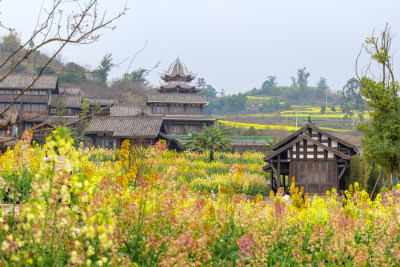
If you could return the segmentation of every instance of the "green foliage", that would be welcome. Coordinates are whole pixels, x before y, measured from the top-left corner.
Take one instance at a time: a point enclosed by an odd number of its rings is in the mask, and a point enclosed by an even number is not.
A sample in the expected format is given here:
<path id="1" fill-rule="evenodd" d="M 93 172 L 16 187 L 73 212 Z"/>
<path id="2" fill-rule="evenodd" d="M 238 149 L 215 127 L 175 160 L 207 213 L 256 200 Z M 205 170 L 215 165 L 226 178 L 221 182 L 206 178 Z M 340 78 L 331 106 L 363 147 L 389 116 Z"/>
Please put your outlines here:
<path id="1" fill-rule="evenodd" d="M 190 150 L 201 151 L 211 150 L 220 151 L 229 151 L 232 149 L 231 140 L 228 138 L 226 136 L 232 133 L 231 129 L 225 127 L 220 123 L 217 120 L 214 125 L 210 127 L 204 125 L 203 129 L 199 133 L 195 132 L 188 128 L 185 128 L 190 136 L 184 139 L 185 141 L 185 147 Z"/>
<path id="2" fill-rule="evenodd" d="M 317 92 L 315 92 L 319 95 L 317 96 L 321 96 L 325 95 L 325 93 L 329 90 L 329 86 L 328 86 L 326 78 L 322 77 L 321 76 L 317 84 Z"/>
<path id="3" fill-rule="evenodd" d="M 24 72 L 27 68 L 26 64 L 22 64 L 22 63 L 18 65 L 17 65 L 13 71 L 13 73 L 20 73 Z M 5 69 L 8 70 L 9 70 L 14 67 L 14 66 L 16 63 L 16 61 L 15 61 L 11 63 L 7 65 L 6 65 Z"/>
<path id="4" fill-rule="evenodd" d="M 346 182 L 346 187 L 348 187 L 358 181 L 360 190 L 364 190 L 368 191 L 368 188 L 369 182 L 373 168 L 373 166 L 366 161 L 365 160 L 361 160 L 360 156 L 358 154 L 354 156 L 353 156 L 350 163 L 350 171 L 348 180 Z"/>
<path id="5" fill-rule="evenodd" d="M 55 75 L 56 73 L 55 69 L 53 67 L 49 66 L 44 67 L 44 65 L 37 65 L 39 66 L 35 66 L 35 68 L 36 74 L 40 75 L 41 70 L 43 75 Z M 42 70 L 43 68 L 43 72 Z"/>
<path id="6" fill-rule="evenodd" d="M 208 100 L 213 99 L 217 97 L 217 90 L 213 87 L 210 85 L 205 85 L 201 91 L 200 89 L 200 93 L 202 93 L 206 95 L 206 97 Z"/>
<path id="7" fill-rule="evenodd" d="M 354 111 L 358 111 L 360 115 L 364 114 L 366 107 L 364 100 L 362 99 L 358 93 L 360 90 L 361 84 L 357 79 L 353 78 L 352 78 L 347 81 L 347 82 L 345 86 L 343 87 L 342 96 L 340 100 L 340 106 L 343 113 L 346 113 L 346 117 L 353 117 L 354 113 Z"/>
<path id="8" fill-rule="evenodd" d="M 276 76 L 270 76 L 266 77 L 269 78 L 262 84 L 261 89 L 261 94 L 265 94 L 276 95 L 274 96 L 279 95 L 280 91 L 279 88 L 277 88 Z"/>
<path id="9" fill-rule="evenodd" d="M 66 113 L 66 109 L 64 100 L 62 100 L 58 102 L 56 108 L 56 121 L 55 126 L 64 126 L 68 123 L 68 119 L 64 118 L 64 117 Z"/>
<path id="10" fill-rule="evenodd" d="M 198 78 L 196 82 L 196 84 L 197 86 L 202 88 L 200 92 L 201 93 L 206 95 L 206 97 L 208 100 L 213 99 L 217 97 L 217 90 L 212 86 L 206 83 L 206 80 L 203 78 Z"/>
<path id="11" fill-rule="evenodd" d="M 89 100 L 88 98 L 84 98 L 81 108 L 81 112 L 79 114 L 79 119 L 81 119 L 81 121 L 77 123 L 77 125 L 75 131 L 73 135 L 75 143 L 78 144 L 84 141 L 84 133 L 86 129 L 90 122 L 90 117 L 86 118 L 86 117 L 90 115 L 90 107 Z"/>
<path id="12" fill-rule="evenodd" d="M 325 113 L 326 111 L 326 106 L 323 102 L 320 107 L 322 109 L 320 111 L 321 113 Z"/>
<path id="13" fill-rule="evenodd" d="M 146 71 L 148 70 L 139 68 L 140 69 L 135 70 L 130 73 L 126 74 L 125 75 L 126 82 L 137 83 L 146 83 L 147 81 L 145 77 L 145 74 L 148 72 Z"/>
<path id="14" fill-rule="evenodd" d="M 15 32 L 9 32 L 9 34 L 2 36 L 2 41 L 1 45 L 2 51 L 11 53 L 17 50 L 21 45 L 21 41 L 17 33 Z"/>
<path id="15" fill-rule="evenodd" d="M 304 69 L 299 69 L 297 73 L 297 78 L 296 82 L 298 86 L 301 90 L 305 90 L 307 88 L 308 84 L 308 79 L 311 75 L 310 73 L 306 72 L 306 67 L 302 68 Z"/>
<path id="16" fill-rule="evenodd" d="M 110 70 L 116 65 L 112 63 L 112 55 L 113 54 L 109 53 L 105 55 L 101 61 L 99 66 L 95 69 L 95 71 L 103 84 L 105 85 L 107 82 L 107 80 Z"/>
<path id="17" fill-rule="evenodd" d="M 85 80 L 86 78 L 86 74 L 87 70 L 83 67 L 73 62 L 68 62 L 65 66 L 64 70 L 59 73 L 58 72 L 58 76 L 59 82 L 70 82 L 68 83 L 76 82 L 80 82 Z"/>
<path id="18" fill-rule="evenodd" d="M 210 100 L 209 105 L 205 108 L 205 113 L 210 114 L 216 113 L 221 114 L 226 114 L 234 112 L 239 112 L 245 110 L 246 106 L 246 99 L 247 101 L 246 95 L 239 93 L 240 94 L 230 96 L 226 96 L 215 98 Z"/>
<path id="19" fill-rule="evenodd" d="M 400 98 L 398 97 L 400 88 L 399 82 L 395 80 L 388 51 L 390 50 L 391 37 L 387 28 L 382 35 L 381 46 L 378 38 L 371 37 L 367 39 L 367 51 L 370 51 L 370 55 L 373 62 L 377 63 L 382 72 L 380 75 L 375 75 L 375 77 L 383 77 L 378 81 L 365 76 L 360 79 L 361 86 L 360 92 L 369 107 L 374 108 L 374 111 L 370 112 L 370 124 L 365 122 L 358 124 L 358 130 L 364 133 L 364 138 L 361 140 L 365 157 L 368 160 L 376 163 L 381 166 L 386 171 L 392 174 L 396 174 L 399 168 L 400 158 Z"/>

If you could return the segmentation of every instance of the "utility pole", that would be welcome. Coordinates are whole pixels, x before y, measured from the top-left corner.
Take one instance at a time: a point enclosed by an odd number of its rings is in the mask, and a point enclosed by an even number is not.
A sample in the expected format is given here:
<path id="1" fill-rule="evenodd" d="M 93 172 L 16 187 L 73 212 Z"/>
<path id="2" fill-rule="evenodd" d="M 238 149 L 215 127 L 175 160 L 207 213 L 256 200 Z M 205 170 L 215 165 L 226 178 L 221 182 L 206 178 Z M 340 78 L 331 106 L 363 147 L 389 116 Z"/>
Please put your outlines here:
<path id="1" fill-rule="evenodd" d="M 298 124 L 298 117 L 297 119 L 298 110 L 296 110 L 296 130 L 297 132 Z"/>

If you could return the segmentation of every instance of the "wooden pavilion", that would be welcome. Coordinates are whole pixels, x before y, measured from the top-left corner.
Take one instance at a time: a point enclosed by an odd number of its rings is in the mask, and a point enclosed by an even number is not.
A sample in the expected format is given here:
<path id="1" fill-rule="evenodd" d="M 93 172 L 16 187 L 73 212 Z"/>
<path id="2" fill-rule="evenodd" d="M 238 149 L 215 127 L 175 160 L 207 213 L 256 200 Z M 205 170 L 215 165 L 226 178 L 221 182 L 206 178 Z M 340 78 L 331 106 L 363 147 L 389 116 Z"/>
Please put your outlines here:
<path id="1" fill-rule="evenodd" d="M 275 151 L 263 159 L 267 163 L 263 168 L 264 171 L 270 172 L 271 182 L 271 190 L 274 178 L 278 188 L 283 187 L 286 192 L 290 186 L 291 177 L 295 177 L 296 186 L 300 187 L 304 187 L 304 191 L 310 193 L 324 194 L 327 190 L 331 190 L 333 187 L 339 190 L 344 189 L 344 176 L 349 167 L 351 157 L 358 152 L 355 146 L 321 129 L 313 124 L 309 118 L 309 122 L 302 128 L 271 147 Z"/>

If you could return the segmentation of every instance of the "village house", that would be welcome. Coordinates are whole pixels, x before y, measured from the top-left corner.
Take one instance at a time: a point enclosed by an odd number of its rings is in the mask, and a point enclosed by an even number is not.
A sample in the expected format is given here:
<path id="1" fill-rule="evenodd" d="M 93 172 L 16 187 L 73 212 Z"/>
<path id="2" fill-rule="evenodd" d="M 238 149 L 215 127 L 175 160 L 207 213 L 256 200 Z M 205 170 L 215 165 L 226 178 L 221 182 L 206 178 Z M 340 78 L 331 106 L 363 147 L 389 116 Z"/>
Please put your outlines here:
<path id="1" fill-rule="evenodd" d="M 147 95 L 145 105 L 116 104 L 110 108 L 110 115 L 94 118 L 85 132 L 85 135 L 91 137 L 94 145 L 104 147 L 120 147 L 121 143 L 124 139 L 128 139 L 135 143 L 142 144 L 146 146 L 152 145 L 157 141 L 161 139 L 166 140 L 169 148 L 177 149 L 181 149 L 181 144 L 172 136 L 188 134 L 185 127 L 197 132 L 201 130 L 204 125 L 210 126 L 214 123 L 215 119 L 211 117 L 203 115 L 203 110 L 207 104 L 205 95 L 198 93 L 201 89 L 191 83 L 196 76 L 194 73 L 188 71 L 186 65 L 177 58 L 171 65 L 167 71 L 159 76 L 166 82 L 162 84 L 154 92 Z"/>
<path id="2" fill-rule="evenodd" d="M 53 75 L 43 75 L 39 77 L 22 74 L 13 74 L 6 77 L 0 84 L 0 112 L 3 112 L 15 99 L 15 102 L 3 116 L 0 120 L 0 136 L 4 140 L 11 139 L 23 131 L 29 129 L 33 129 L 39 132 L 37 136 L 38 141 L 43 142 L 43 138 L 46 134 L 44 129 L 49 129 L 53 123 L 57 123 L 60 117 L 64 120 L 70 122 L 77 121 L 82 108 L 82 104 L 85 97 L 80 88 L 59 85 L 57 76 Z M 90 110 L 108 107 L 115 99 L 100 98 L 89 98 Z M 111 112 L 107 108 L 102 114 L 108 115 Z M 30 88 L 17 98 L 20 93 L 30 86 Z"/>
<path id="3" fill-rule="evenodd" d="M 292 177 L 295 177 L 295 184 L 299 187 L 304 187 L 305 192 L 320 194 L 325 194 L 325 192 L 334 188 L 342 191 L 345 187 L 345 174 L 349 167 L 351 157 L 358 152 L 355 146 L 321 129 L 312 123 L 310 119 L 308 124 L 271 147 L 275 151 L 263 159 L 267 164 L 263 166 L 263 170 L 270 173 L 271 180 L 271 190 L 275 182 L 278 188 L 284 187 L 285 192 L 289 190 Z"/>

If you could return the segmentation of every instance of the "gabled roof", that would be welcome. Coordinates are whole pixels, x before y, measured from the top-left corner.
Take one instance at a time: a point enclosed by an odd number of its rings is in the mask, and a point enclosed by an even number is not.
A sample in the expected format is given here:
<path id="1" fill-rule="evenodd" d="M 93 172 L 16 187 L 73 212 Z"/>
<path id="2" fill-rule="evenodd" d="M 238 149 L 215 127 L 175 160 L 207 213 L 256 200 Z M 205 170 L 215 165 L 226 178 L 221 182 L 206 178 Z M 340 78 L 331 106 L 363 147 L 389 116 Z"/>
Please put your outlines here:
<path id="1" fill-rule="evenodd" d="M 184 146 L 179 142 L 180 141 L 168 135 L 161 132 L 159 132 L 159 136 L 172 142 L 174 142 L 179 149 L 182 150 L 184 149 Z"/>
<path id="2" fill-rule="evenodd" d="M 82 99 L 81 95 L 71 94 L 53 94 L 50 99 L 49 102 L 49 106 L 53 106 L 54 107 L 58 105 L 60 101 L 64 103 L 62 104 L 66 107 L 75 107 L 80 108 L 82 104 L 81 103 Z"/>
<path id="3" fill-rule="evenodd" d="M 26 75 L 22 74 L 14 74 L 7 76 L 0 84 L 0 89 L 24 89 L 28 87 L 34 80 L 37 76 Z M 30 89 L 42 89 L 55 90 L 57 86 L 57 76 L 42 75 L 36 81 Z"/>
<path id="4" fill-rule="evenodd" d="M 130 104 L 124 105 L 118 104 L 120 105 L 115 105 L 110 107 L 110 116 L 135 116 L 143 112 L 144 113 L 150 114 L 151 112 L 151 107 L 142 105 L 134 105 Z"/>
<path id="5" fill-rule="evenodd" d="M 146 102 L 149 103 L 158 103 L 179 104 L 197 104 L 206 105 L 207 103 L 206 98 L 204 94 L 194 94 L 184 93 L 180 94 L 174 93 L 160 93 L 156 94 L 148 94 L 146 98 Z"/>
<path id="6" fill-rule="evenodd" d="M 33 131 L 38 129 L 47 125 L 48 126 L 52 128 L 55 128 L 53 125 L 46 121 L 44 122 L 39 124 L 29 129 L 30 130 L 32 130 Z"/>
<path id="7" fill-rule="evenodd" d="M 310 128 L 334 140 L 343 145 L 353 149 L 356 153 L 358 151 L 356 147 L 353 145 L 344 140 L 333 135 L 323 130 L 311 123 L 307 123 L 307 124 L 297 131 L 293 133 L 279 142 L 272 146 L 271 145 L 271 149 L 275 150 L 278 149 L 283 146 L 287 143 L 294 139 L 298 136 L 305 133 L 306 129 Z"/>
<path id="8" fill-rule="evenodd" d="M 297 143 L 303 140 L 307 140 L 307 142 L 310 142 L 318 146 L 323 148 L 323 149 L 333 153 L 334 154 L 342 158 L 349 160 L 351 159 L 351 157 L 347 155 L 325 145 L 313 139 L 306 135 L 299 135 L 298 137 L 293 140 L 264 158 L 264 161 L 267 161 L 272 158 L 280 154 L 288 149 Z"/>
<path id="9" fill-rule="evenodd" d="M 156 116 L 146 116 L 124 117 L 116 117 L 108 116 L 106 117 L 97 117 L 93 118 L 85 132 L 86 135 L 93 134 L 97 134 L 102 133 L 109 134 L 115 137 L 132 138 L 156 138 L 161 128 L 162 122 L 163 121 L 162 117 Z"/>
<path id="10" fill-rule="evenodd" d="M 178 57 L 170 66 L 168 70 L 161 74 L 160 77 L 163 79 L 177 77 L 194 79 L 196 76 L 197 75 L 193 73 L 188 71 L 186 66 L 183 62 L 182 63 Z"/>

